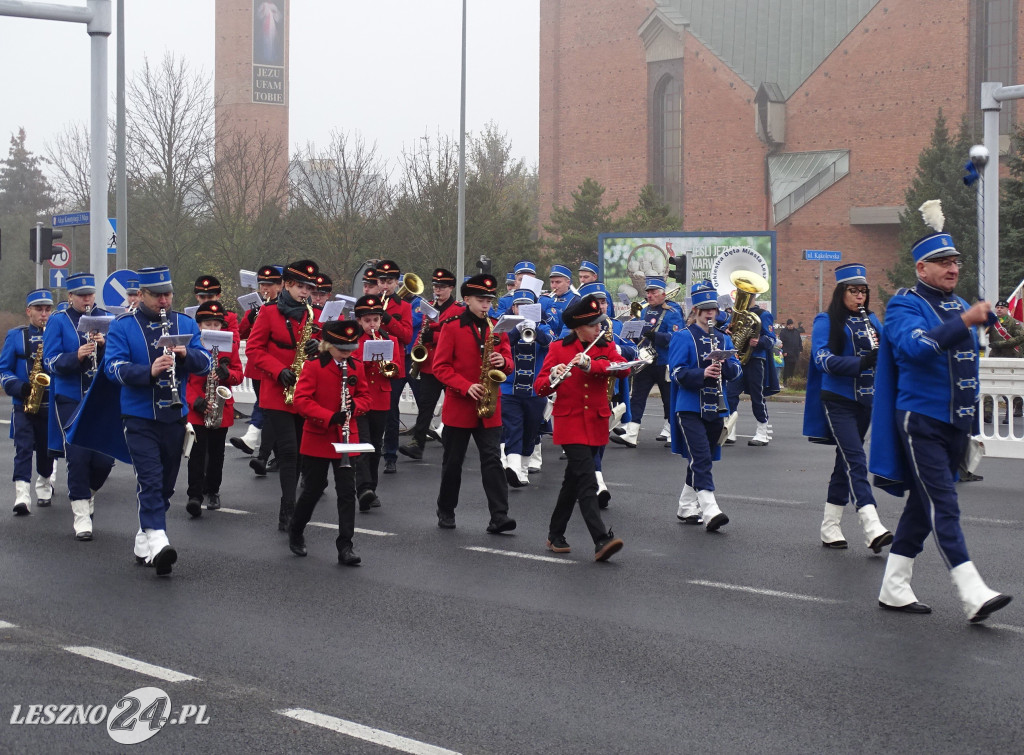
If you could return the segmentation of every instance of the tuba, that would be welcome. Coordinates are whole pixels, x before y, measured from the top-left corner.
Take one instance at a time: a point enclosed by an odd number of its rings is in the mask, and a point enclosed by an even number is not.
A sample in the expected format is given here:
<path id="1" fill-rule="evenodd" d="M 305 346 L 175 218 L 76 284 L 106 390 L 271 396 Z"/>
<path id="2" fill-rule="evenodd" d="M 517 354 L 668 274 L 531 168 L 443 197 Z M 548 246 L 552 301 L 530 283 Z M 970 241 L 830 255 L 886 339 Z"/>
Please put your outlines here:
<path id="1" fill-rule="evenodd" d="M 43 345 L 41 341 L 37 346 L 34 356 L 32 366 L 28 376 L 28 381 L 31 385 L 29 396 L 24 400 L 23 410 L 25 414 L 37 414 L 41 406 L 43 394 L 52 381 L 43 369 Z"/>
<path id="2" fill-rule="evenodd" d="M 485 395 L 477 402 L 477 417 L 482 418 L 489 418 L 493 416 L 497 408 L 499 385 L 507 379 L 504 372 L 490 366 L 490 356 L 493 352 L 494 347 L 500 343 L 500 336 L 491 334 L 485 338 L 482 355 L 480 381 L 485 391 Z"/>
<path id="3" fill-rule="evenodd" d="M 737 351 L 737 356 L 742 364 L 746 365 L 752 353 L 749 343 L 750 339 L 759 335 L 761 324 L 760 318 L 748 310 L 758 294 L 768 291 L 770 286 L 764 278 L 756 273 L 743 270 L 737 270 L 730 274 L 730 280 L 736 287 L 735 301 L 732 318 L 727 328 Z"/>

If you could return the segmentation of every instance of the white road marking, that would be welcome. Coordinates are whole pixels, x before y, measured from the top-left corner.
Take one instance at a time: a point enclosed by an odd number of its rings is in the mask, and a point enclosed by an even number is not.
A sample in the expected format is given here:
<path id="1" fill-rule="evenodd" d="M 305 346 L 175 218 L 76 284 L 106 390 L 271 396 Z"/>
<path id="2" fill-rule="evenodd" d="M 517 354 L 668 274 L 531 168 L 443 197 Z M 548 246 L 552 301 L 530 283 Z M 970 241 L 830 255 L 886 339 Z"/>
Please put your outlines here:
<path id="1" fill-rule="evenodd" d="M 12 423 L 11 422 L 10 420 L 0 420 L 0 424 L 8 425 Z"/>
<path id="2" fill-rule="evenodd" d="M 11 629 L 18 628 L 17 625 L 4 621 L 0 620 L 0 629 Z"/>
<path id="3" fill-rule="evenodd" d="M 768 498 L 757 496 L 730 494 L 721 494 L 716 496 L 721 499 L 753 504 L 766 503 L 794 506 L 803 506 L 807 502 L 782 499 Z"/>
<path id="4" fill-rule="evenodd" d="M 971 516 L 960 516 L 961 521 L 973 522 L 1004 525 L 1016 525 L 1020 524 L 1020 521 L 1014 520 L 1005 520 Z"/>
<path id="5" fill-rule="evenodd" d="M 97 648 L 88 646 L 65 646 L 64 650 L 105 663 L 170 682 L 195 681 L 201 681 L 199 678 L 117 654 Z"/>
<path id="6" fill-rule="evenodd" d="M 1019 627 L 1011 625 L 1002 624 L 994 623 L 989 624 L 984 624 L 982 625 L 994 629 L 1005 630 L 1021 634 L 1024 634 L 1024 627 Z"/>
<path id="7" fill-rule="evenodd" d="M 838 604 L 844 602 L 840 600 L 824 598 L 820 597 L 738 585 L 702 580 L 686 580 L 689 584 L 750 593 L 773 597 L 780 597 L 790 599 L 829 604 Z"/>
<path id="8" fill-rule="evenodd" d="M 381 537 L 394 536 L 398 535 L 396 533 L 360 528 L 354 528 L 354 533 Z M 338 530 L 339 526 L 335 524 L 319 522 L 308 522 L 309 526 L 314 526 L 329 529 Z"/>
<path id="9" fill-rule="evenodd" d="M 252 513 L 248 511 L 230 508 L 225 507 L 221 507 L 218 511 L 225 513 L 231 514 L 246 515 Z"/>
<path id="10" fill-rule="evenodd" d="M 517 552 L 494 549 L 484 547 L 466 546 L 463 548 L 470 551 L 500 555 L 538 561 L 562 564 L 571 564 L 575 563 L 574 561 L 563 559 Z"/>
<path id="11" fill-rule="evenodd" d="M 303 709 L 296 708 L 275 711 L 279 714 L 299 721 L 335 731 L 344 735 L 415 755 L 460 755 L 456 752 L 349 721 Z"/>

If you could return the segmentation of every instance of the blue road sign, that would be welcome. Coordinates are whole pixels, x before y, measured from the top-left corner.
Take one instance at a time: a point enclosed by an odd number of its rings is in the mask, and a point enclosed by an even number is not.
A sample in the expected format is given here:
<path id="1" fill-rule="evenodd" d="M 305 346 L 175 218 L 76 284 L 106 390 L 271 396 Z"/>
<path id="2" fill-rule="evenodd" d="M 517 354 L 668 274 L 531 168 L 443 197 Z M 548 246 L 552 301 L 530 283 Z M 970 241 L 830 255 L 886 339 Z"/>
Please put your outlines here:
<path id="1" fill-rule="evenodd" d="M 59 268 L 51 268 L 49 271 L 49 288 L 63 288 L 68 275 L 67 269 Z"/>
<path id="2" fill-rule="evenodd" d="M 838 251 L 814 250 L 804 250 L 804 260 L 809 261 L 820 261 L 818 262 L 832 261 L 836 262 L 841 261 L 842 252 Z"/>
<path id="3" fill-rule="evenodd" d="M 90 212 L 80 212 L 52 216 L 52 227 L 64 227 L 86 225 L 90 224 Z"/>
<path id="4" fill-rule="evenodd" d="M 108 224 L 107 250 L 108 254 L 116 254 L 117 250 L 116 228 L 117 222 L 116 218 L 108 218 Z"/>
<path id="5" fill-rule="evenodd" d="M 128 280 L 137 278 L 137 273 L 132 270 L 123 269 L 121 270 L 116 270 L 107 277 L 102 289 L 102 298 L 104 306 L 111 306 L 126 307 L 128 302 L 126 291 L 126 285 Z"/>

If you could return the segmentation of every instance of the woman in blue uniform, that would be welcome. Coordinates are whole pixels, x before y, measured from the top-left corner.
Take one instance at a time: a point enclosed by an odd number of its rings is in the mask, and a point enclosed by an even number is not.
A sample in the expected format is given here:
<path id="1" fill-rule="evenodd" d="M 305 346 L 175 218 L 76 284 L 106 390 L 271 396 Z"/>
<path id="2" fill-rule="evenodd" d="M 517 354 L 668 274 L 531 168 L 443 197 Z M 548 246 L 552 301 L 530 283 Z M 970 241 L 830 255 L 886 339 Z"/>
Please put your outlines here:
<path id="1" fill-rule="evenodd" d="M 870 295 L 865 266 L 847 263 L 835 270 L 837 284 L 828 310 L 817 315 L 814 321 L 803 431 L 810 441 L 836 446 L 836 458 L 828 490 L 820 532 L 823 548 L 842 549 L 849 547 L 839 525 L 845 508 L 852 498 L 864 531 L 865 545 L 876 553 L 893 541 L 893 534 L 880 522 L 868 477 L 864 440 L 870 423 L 874 392 L 874 379 L 881 329 L 880 321 L 869 311 Z"/>

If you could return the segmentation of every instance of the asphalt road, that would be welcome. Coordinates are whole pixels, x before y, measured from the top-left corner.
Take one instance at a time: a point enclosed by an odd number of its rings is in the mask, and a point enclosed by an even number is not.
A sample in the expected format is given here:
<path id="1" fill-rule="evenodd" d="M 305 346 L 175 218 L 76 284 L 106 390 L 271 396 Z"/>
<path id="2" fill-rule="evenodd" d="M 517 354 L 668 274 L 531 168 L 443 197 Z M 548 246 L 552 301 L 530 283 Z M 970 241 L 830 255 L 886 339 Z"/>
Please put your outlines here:
<path id="1" fill-rule="evenodd" d="M 486 535 L 487 513 L 471 448 L 454 532 L 438 530 L 434 514 L 441 448 L 430 443 L 424 463 L 401 458 L 398 475 L 381 477 L 382 508 L 357 516 L 359 569 L 336 565 L 333 499 L 324 497 L 307 532 L 308 558 L 293 557 L 276 525 L 278 478 L 254 479 L 242 454 L 229 448 L 222 505 L 243 513 L 208 512 L 193 522 L 184 511 L 184 467 L 167 526 L 180 557 L 169 580 L 135 565 L 131 548 L 136 525 L 132 470 L 120 463 L 97 499 L 93 542 L 76 543 L 63 481 L 54 505 L 19 519 L 0 509 L 0 752 L 121 752 L 103 724 L 33 725 L 25 722 L 30 705 L 112 706 L 134 689 L 153 686 L 165 691 L 174 719 L 184 706 L 205 706 L 206 724 L 168 724 L 133 750 L 159 752 L 641 752 L 1020 752 L 1024 738 L 1024 587 L 1019 546 L 1023 527 L 1020 462 L 988 459 L 981 466 L 986 480 L 959 486 L 968 547 L 989 585 L 1019 598 L 985 626 L 968 626 L 932 542 L 917 563 L 914 590 L 935 612 L 922 618 L 882 612 L 876 602 L 885 560 L 864 548 L 855 517 L 846 518 L 847 552 L 821 549 L 817 532 L 833 452 L 799 437 L 802 404 L 772 404 L 773 442 L 766 448 L 731 446 L 716 469 L 720 503 L 732 520 L 718 535 L 677 523 L 674 513 L 684 465 L 652 438 L 660 423 L 649 416 L 637 451 L 611 445 L 604 465 L 614 498 L 605 518 L 627 545 L 610 562 L 598 565 L 578 512 L 566 533 L 574 552 L 557 558 L 544 549 L 547 524 L 563 471 L 557 450 L 546 444 L 544 470 L 509 498 L 519 529 L 507 536 Z M 128 670 L 68 648 L 91 648 L 163 669 Z M 902 502 L 880 493 L 881 519 L 894 528 Z M 0 459 L 0 477 L 10 479 L 11 454 Z M 753 433 L 746 404 L 739 432 Z"/>

